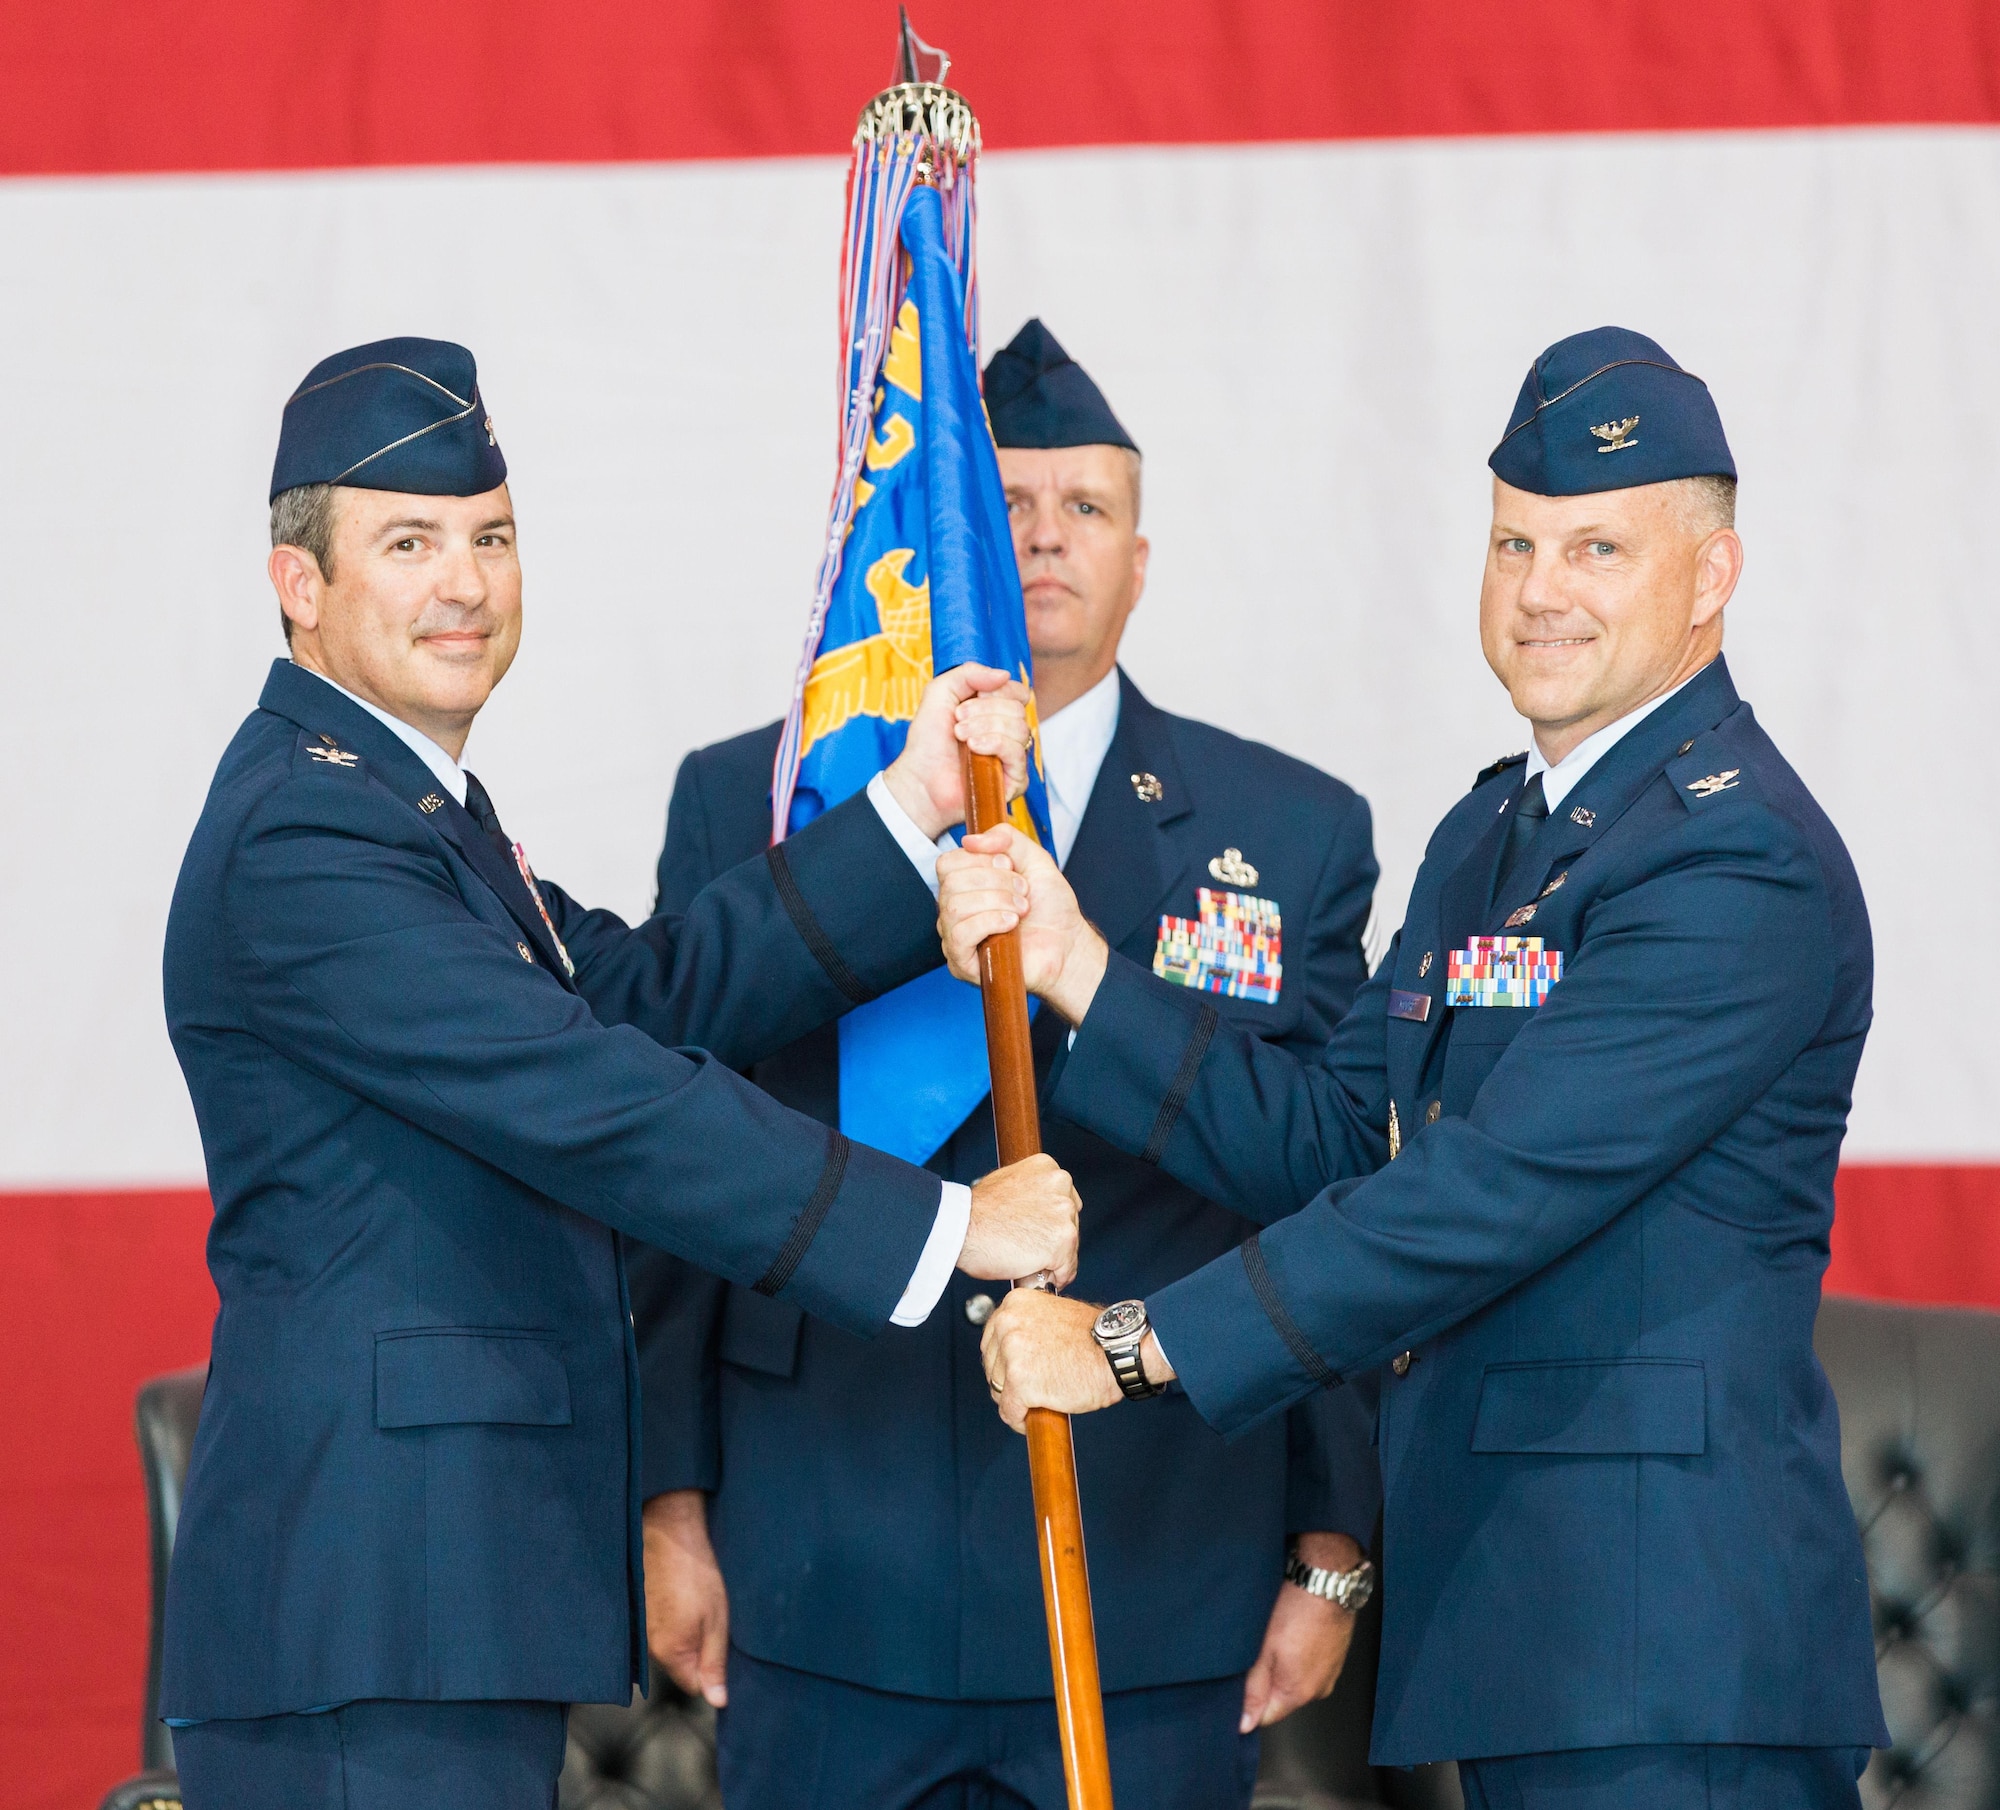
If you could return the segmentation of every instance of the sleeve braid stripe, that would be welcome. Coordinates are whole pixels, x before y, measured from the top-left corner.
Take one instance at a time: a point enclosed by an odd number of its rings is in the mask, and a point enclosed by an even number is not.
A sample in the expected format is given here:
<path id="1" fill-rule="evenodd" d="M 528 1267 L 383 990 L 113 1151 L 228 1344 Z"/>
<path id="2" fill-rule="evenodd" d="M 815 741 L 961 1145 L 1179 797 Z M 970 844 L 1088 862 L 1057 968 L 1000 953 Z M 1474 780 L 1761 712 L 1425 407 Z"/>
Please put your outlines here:
<path id="1" fill-rule="evenodd" d="M 1172 1131 L 1192 1091 L 1200 1066 L 1218 1025 L 1219 1015 L 1213 1006 L 1204 1003 L 1199 1014 L 1168 1093 L 1162 1103 L 1141 1157 L 1142 1161 L 1154 1166 L 1160 1162 Z"/>
<path id="2" fill-rule="evenodd" d="M 1270 1277 L 1258 1236 L 1253 1235 L 1242 1242 L 1239 1251 L 1246 1274 L 1257 1299 L 1295 1361 L 1321 1387 L 1337 1387 L 1342 1379 L 1330 1368 L 1306 1339 L 1287 1309 Z"/>
<path id="3" fill-rule="evenodd" d="M 848 966 L 810 909 L 785 856 L 781 844 L 773 844 L 765 853 L 780 900 L 809 950 L 837 989 L 854 1005 L 867 1003 L 876 996 Z"/>
<path id="4" fill-rule="evenodd" d="M 831 1132 L 826 1160 L 812 1193 L 798 1217 L 785 1244 L 765 1275 L 752 1285 L 755 1293 L 776 1297 L 791 1280 L 814 1238 L 819 1232 L 843 1182 L 851 1147 L 849 1140 L 837 1130 Z"/>

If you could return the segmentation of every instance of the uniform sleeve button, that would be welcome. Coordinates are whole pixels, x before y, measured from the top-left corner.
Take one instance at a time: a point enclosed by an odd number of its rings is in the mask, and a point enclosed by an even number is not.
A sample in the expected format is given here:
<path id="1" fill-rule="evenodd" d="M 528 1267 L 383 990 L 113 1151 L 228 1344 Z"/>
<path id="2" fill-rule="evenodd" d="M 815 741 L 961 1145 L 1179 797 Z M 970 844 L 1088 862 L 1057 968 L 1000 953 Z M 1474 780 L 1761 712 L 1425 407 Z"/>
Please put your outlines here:
<path id="1" fill-rule="evenodd" d="M 994 1298 L 983 1292 L 971 1296 L 965 1301 L 963 1310 L 967 1321 L 976 1327 L 984 1324 L 994 1311 L 995 1303 Z"/>
<path id="2" fill-rule="evenodd" d="M 1413 1351 L 1405 1350 L 1396 1356 L 1391 1363 L 1391 1369 L 1396 1377 L 1401 1378 L 1407 1375 L 1413 1363 Z"/>
<path id="3" fill-rule="evenodd" d="M 1441 1116 L 1441 1099 L 1433 1099 L 1426 1108 L 1425 1117 L 1425 1124 L 1435 1124 Z"/>

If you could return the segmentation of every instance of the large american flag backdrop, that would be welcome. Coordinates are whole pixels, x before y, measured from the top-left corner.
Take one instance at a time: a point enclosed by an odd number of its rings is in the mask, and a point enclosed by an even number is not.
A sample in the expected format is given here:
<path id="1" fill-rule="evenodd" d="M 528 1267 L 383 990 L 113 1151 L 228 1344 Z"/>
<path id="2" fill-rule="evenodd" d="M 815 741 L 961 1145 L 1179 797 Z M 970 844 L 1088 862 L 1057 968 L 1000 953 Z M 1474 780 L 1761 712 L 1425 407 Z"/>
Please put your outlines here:
<path id="1" fill-rule="evenodd" d="M 844 155 L 857 108 L 890 74 L 888 0 L 73 0 L 0 5 L 0 822 L 12 938 L 0 1055 L 0 1313 L 9 1349 L 0 1472 L 0 1776 L 16 1805 L 82 1807 L 135 1760 L 145 1621 L 143 1507 L 128 1418 L 142 1376 L 202 1359 L 211 1312 L 199 1141 L 161 1021 L 158 956 L 169 889 L 215 759 L 280 645 L 263 565 L 265 484 L 282 400 L 322 353 L 395 332 L 469 342 L 513 467 L 531 614 L 523 655 L 468 751 L 540 866 L 584 898 L 641 914 L 679 754 L 779 713 L 797 654 L 834 458 L 833 336 Z M 2000 5 L 1994 0 L 1084 0 L 925 0 L 917 16 L 985 125 L 981 259 L 989 349 L 1038 312 L 1100 380 L 1146 450 L 1154 581 L 1127 640 L 1128 666 L 1158 701 L 1275 743 L 1347 777 L 1374 801 L 1392 927 L 1430 827 L 1480 766 L 1523 740 L 1473 633 L 1491 447 L 1530 357 L 1560 334 L 1614 320 L 1650 332 L 1713 386 L 1738 454 L 1749 564 L 1727 643 L 1737 680 L 1849 838 L 1875 918 L 1878 1016 L 1854 1105 L 1831 1282 L 1881 1296 L 2000 1304 L 2000 1045 L 1990 1024 L 2000 947 L 1994 535 L 2000 509 Z"/>

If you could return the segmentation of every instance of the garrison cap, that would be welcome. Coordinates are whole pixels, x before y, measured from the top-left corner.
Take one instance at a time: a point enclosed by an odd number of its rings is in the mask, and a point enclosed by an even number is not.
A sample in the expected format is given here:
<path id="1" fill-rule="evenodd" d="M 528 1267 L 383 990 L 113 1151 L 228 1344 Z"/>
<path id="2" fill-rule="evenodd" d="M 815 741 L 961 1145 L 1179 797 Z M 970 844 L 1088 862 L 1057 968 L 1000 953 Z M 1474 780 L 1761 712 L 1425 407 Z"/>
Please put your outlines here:
<path id="1" fill-rule="evenodd" d="M 1092 379 L 1070 357 L 1037 317 L 1028 321 L 1009 344 L 993 356 L 984 373 L 983 388 L 990 422 L 997 446 L 1041 449 L 1104 444 L 1139 451 Z"/>
<path id="2" fill-rule="evenodd" d="M 412 494 L 474 496 L 495 488 L 506 479 L 507 467 L 479 392 L 475 359 L 467 348 L 447 342 L 402 336 L 341 351 L 315 365 L 286 404 L 271 484 L 271 498 L 298 486 L 325 483 Z"/>
<path id="3" fill-rule="evenodd" d="M 1524 381 L 1505 435 L 1488 459 L 1493 472 L 1512 487 L 1545 496 L 1580 495 L 1705 475 L 1738 475 L 1712 398 L 1703 380 L 1683 370 L 1656 342 L 1631 330 L 1607 326 L 1561 339 L 1538 358 Z"/>

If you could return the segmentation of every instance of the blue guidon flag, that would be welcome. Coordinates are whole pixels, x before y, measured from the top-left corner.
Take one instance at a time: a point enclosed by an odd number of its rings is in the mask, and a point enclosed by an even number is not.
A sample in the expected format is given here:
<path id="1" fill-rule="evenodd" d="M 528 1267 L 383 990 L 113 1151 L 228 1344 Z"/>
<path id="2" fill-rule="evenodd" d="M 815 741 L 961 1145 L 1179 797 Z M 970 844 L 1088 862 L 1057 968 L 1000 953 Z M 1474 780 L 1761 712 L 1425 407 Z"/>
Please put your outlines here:
<path id="1" fill-rule="evenodd" d="M 976 661 L 1033 682 L 1023 602 L 994 444 L 982 404 L 975 353 L 976 307 L 968 298 L 972 232 L 971 169 L 940 156 L 945 182 L 919 182 L 908 135 L 874 147 L 859 141 L 849 212 L 843 373 L 848 419 L 818 598 L 773 778 L 774 837 L 797 829 L 861 789 L 900 752 L 923 690 L 935 672 Z M 990 1089 L 979 991 L 939 969 L 851 1012 L 839 1022 L 840 1127 L 847 1135 L 917 1164 L 929 1159 Z M 1037 739 L 1027 796 L 1011 808 L 1017 827 L 1052 847 Z"/>

